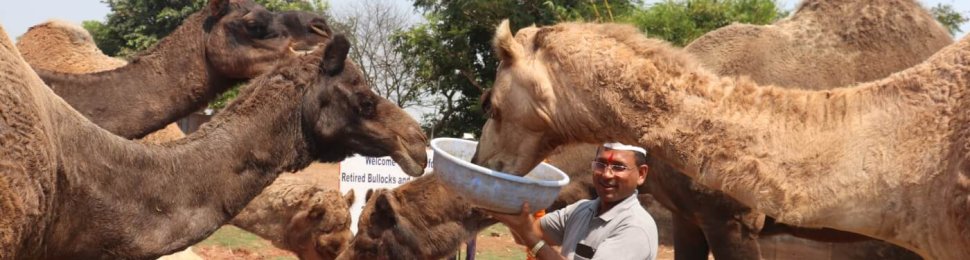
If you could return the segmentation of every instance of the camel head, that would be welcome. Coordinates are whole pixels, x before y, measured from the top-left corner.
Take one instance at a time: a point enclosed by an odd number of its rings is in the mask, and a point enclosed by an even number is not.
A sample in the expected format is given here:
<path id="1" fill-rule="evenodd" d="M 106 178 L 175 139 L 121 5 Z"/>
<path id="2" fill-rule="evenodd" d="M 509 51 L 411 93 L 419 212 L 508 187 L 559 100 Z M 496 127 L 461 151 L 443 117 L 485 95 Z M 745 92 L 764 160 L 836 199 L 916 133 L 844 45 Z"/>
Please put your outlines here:
<path id="1" fill-rule="evenodd" d="M 306 208 L 302 209 L 293 216 L 286 229 L 285 243 L 297 254 L 300 259 L 311 260 L 334 259 L 345 248 L 352 238 L 352 234 L 350 230 L 351 220 L 349 209 L 355 197 L 353 190 L 348 191 L 345 195 L 341 196 L 337 191 L 329 190 L 315 193 L 305 204 Z"/>
<path id="2" fill-rule="evenodd" d="M 347 59 L 350 44 L 345 36 L 337 35 L 325 46 L 319 69 L 320 77 L 304 95 L 302 114 L 305 129 L 313 143 L 313 147 L 320 147 L 311 151 L 316 159 L 329 162 L 337 162 L 355 153 L 365 156 L 391 156 L 408 175 L 421 176 L 427 163 L 426 154 L 427 139 L 418 123 L 401 108 L 373 92 L 367 83 L 359 69 Z"/>
<path id="3" fill-rule="evenodd" d="M 665 70 L 676 67 L 652 62 L 616 62 L 643 52 L 654 51 L 659 59 L 679 59 L 678 53 L 657 51 L 666 44 L 652 39 L 644 44 L 643 50 L 631 48 L 615 48 L 633 35 L 641 35 L 635 27 L 579 24 L 568 23 L 549 27 L 530 27 L 519 30 L 513 37 L 507 21 L 503 21 L 496 30 L 492 48 L 500 59 L 493 87 L 483 95 L 482 104 L 488 118 L 483 128 L 481 139 L 471 162 L 496 170 L 521 176 L 527 173 L 560 146 L 572 143 L 594 143 L 613 142 L 636 143 L 639 138 L 625 128 L 629 120 L 624 107 L 616 106 L 622 99 L 615 90 L 632 91 L 639 89 L 622 81 L 640 75 L 632 75 L 630 67 L 658 67 Z"/>
<path id="4" fill-rule="evenodd" d="M 332 35 L 331 30 L 322 16 L 304 12 L 271 12 L 251 0 L 211 0 L 204 11 L 206 16 L 204 25 L 205 35 L 205 54 L 210 65 L 216 71 L 228 78 L 235 79 L 250 79 L 270 70 L 275 66 L 279 59 L 298 56 L 307 53 Z"/>
<path id="5" fill-rule="evenodd" d="M 483 129 L 480 143 L 472 162 L 497 170 L 523 176 L 562 143 L 563 138 L 555 134 L 556 122 L 554 121 L 558 97 L 551 91 L 555 82 L 545 62 L 540 58 L 541 52 L 534 52 L 530 46 L 537 36 L 537 28 L 531 27 L 520 30 L 513 39 L 507 19 L 498 26 L 493 43 L 494 50 L 500 60 L 494 85 L 482 97 L 483 108 L 489 118 Z"/>
<path id="6" fill-rule="evenodd" d="M 420 240 L 417 235 L 409 231 L 416 230 L 410 226 L 410 222 L 400 216 L 402 209 L 392 191 L 386 189 L 368 190 L 365 206 L 358 221 L 358 233 L 353 239 L 347 249 L 341 252 L 337 259 L 423 259 L 421 252 L 415 252 L 408 248 L 419 248 Z"/>

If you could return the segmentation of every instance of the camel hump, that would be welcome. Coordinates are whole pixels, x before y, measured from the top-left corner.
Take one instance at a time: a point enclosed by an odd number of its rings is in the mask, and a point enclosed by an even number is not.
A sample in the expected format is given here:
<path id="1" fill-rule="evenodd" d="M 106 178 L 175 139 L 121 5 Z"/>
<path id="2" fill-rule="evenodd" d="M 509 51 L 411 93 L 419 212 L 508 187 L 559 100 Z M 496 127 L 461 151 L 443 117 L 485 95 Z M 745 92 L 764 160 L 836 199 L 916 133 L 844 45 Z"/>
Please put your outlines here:
<path id="1" fill-rule="evenodd" d="M 18 39 L 17 47 L 27 62 L 36 68 L 69 73 L 87 73 L 113 69 L 127 64 L 124 60 L 110 57 L 104 54 L 98 48 L 89 32 L 80 26 L 70 22 L 55 19 L 33 26 Z"/>

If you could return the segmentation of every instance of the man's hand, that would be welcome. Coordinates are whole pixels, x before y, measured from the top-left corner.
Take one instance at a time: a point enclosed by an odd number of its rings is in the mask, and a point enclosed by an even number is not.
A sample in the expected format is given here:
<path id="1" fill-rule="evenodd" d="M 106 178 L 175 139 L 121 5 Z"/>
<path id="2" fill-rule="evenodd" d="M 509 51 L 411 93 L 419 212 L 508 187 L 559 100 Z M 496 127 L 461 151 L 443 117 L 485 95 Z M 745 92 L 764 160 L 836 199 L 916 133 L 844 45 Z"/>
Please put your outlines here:
<path id="1" fill-rule="evenodd" d="M 508 214 L 485 210 L 491 217 L 507 226 L 513 234 L 516 243 L 523 245 L 530 246 L 535 243 L 540 236 L 535 233 L 536 220 L 532 217 L 532 212 L 527 202 L 522 203 L 521 213 L 517 214 Z"/>
<path id="2" fill-rule="evenodd" d="M 538 222 L 533 217 L 532 212 L 527 202 L 523 202 L 520 214 L 507 214 L 485 210 L 492 218 L 506 225 L 511 231 L 516 243 L 526 246 L 526 250 L 529 250 L 543 240 L 543 231 Z M 536 259 L 565 259 L 549 246 L 541 246 L 536 255 Z"/>

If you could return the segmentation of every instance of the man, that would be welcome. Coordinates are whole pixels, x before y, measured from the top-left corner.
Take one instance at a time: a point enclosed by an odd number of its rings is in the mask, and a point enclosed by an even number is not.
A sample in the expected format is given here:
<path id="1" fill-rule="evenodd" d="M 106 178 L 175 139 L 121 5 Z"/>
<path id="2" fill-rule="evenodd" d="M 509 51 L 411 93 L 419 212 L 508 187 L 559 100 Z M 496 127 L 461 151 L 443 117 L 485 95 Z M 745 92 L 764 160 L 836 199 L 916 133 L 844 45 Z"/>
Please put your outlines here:
<path id="1" fill-rule="evenodd" d="M 658 245 L 658 238 L 656 225 L 652 217 L 641 207 L 637 198 L 637 186 L 643 183 L 649 169 L 646 163 L 646 150 L 640 147 L 625 145 L 618 143 L 607 143 L 597 150 L 597 157 L 592 163 L 594 185 L 598 198 L 593 200 L 583 200 L 551 213 L 545 215 L 537 222 L 532 218 L 529 206 L 524 202 L 521 214 L 515 215 L 492 213 L 492 217 L 508 226 L 516 238 L 517 243 L 527 246 L 530 254 L 538 259 L 655 259 Z M 561 245 L 561 250 L 558 254 L 550 245 Z"/>

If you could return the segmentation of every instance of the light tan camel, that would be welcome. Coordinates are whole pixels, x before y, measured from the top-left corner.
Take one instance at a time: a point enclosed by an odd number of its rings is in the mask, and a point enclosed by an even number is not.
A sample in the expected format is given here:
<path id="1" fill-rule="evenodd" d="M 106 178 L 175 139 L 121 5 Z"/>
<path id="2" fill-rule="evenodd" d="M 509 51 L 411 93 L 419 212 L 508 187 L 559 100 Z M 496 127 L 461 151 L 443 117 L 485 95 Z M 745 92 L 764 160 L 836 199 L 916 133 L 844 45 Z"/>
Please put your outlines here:
<path id="1" fill-rule="evenodd" d="M 255 198 L 229 223 L 243 228 L 272 242 L 274 246 L 294 252 L 302 259 L 334 259 L 348 244 L 352 236 L 350 229 L 351 219 L 349 208 L 355 198 L 352 190 L 342 197 L 336 190 L 325 190 L 308 183 L 304 180 L 285 176 L 278 179 Z"/>
<path id="2" fill-rule="evenodd" d="M 707 33 L 684 48 L 706 68 L 722 76 L 748 76 L 757 83 L 800 88 L 825 89 L 878 79 L 913 66 L 954 41 L 945 29 L 937 23 L 933 16 L 913 0 L 805 0 L 792 16 L 770 25 L 733 24 Z M 676 259 L 707 259 L 709 251 L 717 258 L 754 259 L 761 257 L 758 238 L 774 234 L 789 234 L 821 241 L 843 241 L 866 240 L 862 236 L 826 229 L 814 230 L 787 226 L 769 219 L 766 224 L 762 213 L 754 211 L 722 193 L 697 184 L 686 176 L 657 160 L 651 160 L 652 170 L 641 190 L 641 194 L 650 193 L 663 205 L 678 215 L 673 226 Z M 589 178 L 589 161 L 594 159 L 595 145 L 583 147 L 568 146 L 562 149 L 566 157 L 559 161 L 555 153 L 550 160 L 558 161 L 560 169 L 578 171 L 577 177 Z M 883 243 L 885 248 L 874 248 L 877 242 L 841 245 L 875 253 L 897 251 L 896 258 L 916 257 L 902 249 Z M 558 204 L 579 200 L 576 195 L 590 194 L 583 188 L 593 185 L 587 181 L 566 186 L 561 194 L 574 197 Z M 887 253 L 877 257 L 886 258 Z"/>
<path id="3" fill-rule="evenodd" d="M 90 73 L 114 69 L 128 64 L 125 60 L 111 57 L 104 55 L 96 45 L 91 35 L 83 28 L 70 22 L 58 20 L 51 20 L 32 27 L 17 39 L 17 48 L 25 60 L 33 67 L 53 71 L 69 73 Z"/>
<path id="4" fill-rule="evenodd" d="M 57 72 L 70 73 L 90 73 L 115 69 L 127 65 L 125 60 L 106 56 L 97 47 L 92 36 L 83 28 L 72 23 L 58 20 L 52 20 L 32 27 L 18 39 L 16 46 L 27 63 L 36 68 Z M 176 124 L 173 123 L 140 139 L 148 142 L 158 144 L 164 142 L 181 138 L 185 136 Z"/>
<path id="5" fill-rule="evenodd" d="M 349 204 L 339 199 L 340 195 L 335 191 L 324 190 L 294 179 L 297 176 L 282 176 L 268 186 L 245 207 L 230 223 L 270 241 L 276 246 L 293 252 L 302 259 L 333 259 L 350 239 L 349 214 Z M 52 21 L 32 27 L 18 39 L 17 45 L 25 59 L 32 67 L 69 73 L 81 73 L 108 70 L 124 65 L 126 61 L 106 56 L 98 49 L 89 33 L 81 27 L 62 21 Z M 156 144 L 177 140 L 186 136 L 174 123 L 162 129 L 146 136 L 140 141 Z M 32 50 L 48 50 L 41 52 L 24 52 L 24 48 Z M 312 210 L 314 214 L 306 214 Z"/>
<path id="6" fill-rule="evenodd" d="M 967 171 L 970 99 L 965 95 L 970 84 L 970 37 L 944 49 L 921 64 L 883 79 L 854 87 L 820 91 L 794 90 L 758 85 L 745 78 L 720 77 L 700 67 L 686 53 L 660 41 L 644 38 L 634 27 L 609 24 L 563 24 L 550 27 L 521 29 L 514 39 L 506 21 L 496 31 L 495 48 L 501 60 L 490 102 L 489 117 L 473 162 L 501 171 L 523 174 L 536 165 L 556 147 L 565 143 L 618 141 L 646 146 L 651 153 L 706 186 L 724 191 L 742 203 L 771 216 L 781 222 L 810 227 L 826 227 L 862 234 L 902 246 L 930 259 L 965 259 L 970 257 L 970 178 Z"/>
<path id="7" fill-rule="evenodd" d="M 812 89 L 825 89 L 878 79 L 919 63 L 940 49 L 952 43 L 952 36 L 916 0 L 804 0 L 792 16 L 770 25 L 733 24 L 708 33 L 690 43 L 684 50 L 694 55 L 702 65 L 719 75 L 747 75 L 757 83 Z"/>
<path id="8" fill-rule="evenodd" d="M 336 36 L 324 49 L 298 59 L 281 60 L 280 65 L 245 88 L 237 99 L 200 130 L 181 140 L 160 145 L 144 144 L 124 139 L 97 127 L 47 88 L 23 60 L 0 27 L 0 259 L 80 258 L 145 259 L 175 252 L 206 237 L 237 213 L 280 173 L 302 169 L 314 161 L 338 161 L 354 153 L 372 156 L 391 155 L 408 173 L 424 172 L 426 140 L 418 124 L 402 110 L 373 93 L 363 82 L 361 72 L 346 59 L 350 44 L 344 36 Z"/>
<path id="9" fill-rule="evenodd" d="M 308 50 L 330 37 L 330 29 L 322 16 L 304 12 L 271 12 L 251 0 L 210 0 L 202 10 L 188 16 L 181 25 L 151 48 L 138 54 L 125 66 L 114 70 L 82 74 L 62 73 L 34 68 L 43 81 L 73 107 L 101 127 L 113 133 L 130 139 L 139 138 L 200 109 L 222 92 L 271 69 L 281 60 L 298 56 L 294 49 Z"/>

